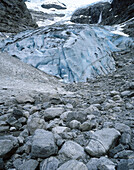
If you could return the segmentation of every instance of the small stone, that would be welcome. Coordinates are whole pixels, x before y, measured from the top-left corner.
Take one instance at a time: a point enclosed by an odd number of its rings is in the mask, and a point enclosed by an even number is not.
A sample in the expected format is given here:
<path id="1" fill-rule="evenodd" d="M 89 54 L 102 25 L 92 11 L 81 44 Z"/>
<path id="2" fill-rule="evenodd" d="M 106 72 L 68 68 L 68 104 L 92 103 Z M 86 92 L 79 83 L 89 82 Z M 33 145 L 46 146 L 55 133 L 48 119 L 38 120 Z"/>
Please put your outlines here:
<path id="1" fill-rule="evenodd" d="M 52 155 L 57 153 L 57 149 L 58 149 L 55 143 L 55 140 L 52 132 L 47 131 L 42 129 L 37 129 L 35 132 L 34 136 L 33 137 L 32 147 L 31 151 L 32 157 L 42 158 L 46 158 Z"/>
<path id="2" fill-rule="evenodd" d="M 91 130 L 91 125 L 90 121 L 88 121 L 84 122 L 84 123 L 80 125 L 80 129 L 83 131 L 86 131 Z"/>
<path id="3" fill-rule="evenodd" d="M 57 169 L 58 170 L 88 170 L 88 169 L 85 164 L 76 160 L 71 160 L 67 162 L 66 162 Z"/>
<path id="4" fill-rule="evenodd" d="M 123 151 L 125 149 L 123 145 L 121 144 L 119 144 L 119 145 L 115 147 L 112 149 L 110 149 L 109 153 L 110 157 L 114 157 L 114 155 L 121 151 Z"/>
<path id="5" fill-rule="evenodd" d="M 73 129 L 79 129 L 79 128 L 81 124 L 80 122 L 76 120 L 72 120 L 69 124 L 70 128 Z"/>
<path id="6" fill-rule="evenodd" d="M 63 113 L 60 115 L 60 118 L 64 121 L 68 120 L 67 119 L 68 114 L 72 111 L 68 111 Z"/>
<path id="7" fill-rule="evenodd" d="M 121 100 L 121 97 L 119 95 L 115 95 L 114 97 L 113 95 L 113 100 L 116 101 Z"/>
<path id="8" fill-rule="evenodd" d="M 57 170 L 58 167 L 60 162 L 59 161 L 59 160 L 54 157 L 49 157 L 51 158 L 48 158 L 41 162 L 40 166 L 40 170 Z"/>
<path id="9" fill-rule="evenodd" d="M 72 141 L 68 141 L 66 142 L 65 142 L 61 149 L 60 148 L 59 154 L 62 155 L 62 159 L 64 156 L 65 158 L 76 159 L 81 159 L 85 157 L 85 155 L 84 148 L 79 145 L 78 143 Z"/>
<path id="10" fill-rule="evenodd" d="M 13 116 L 17 119 L 21 118 L 22 116 L 23 118 L 23 112 L 22 111 L 18 109 L 14 109 L 13 112 Z"/>
<path id="11" fill-rule="evenodd" d="M 25 162 L 21 165 L 19 166 L 19 170 L 35 170 L 37 167 L 39 163 L 38 162 L 38 161 L 31 159 Z"/>
<path id="12" fill-rule="evenodd" d="M 100 163 L 100 160 L 97 158 L 91 158 L 87 164 L 86 165 L 88 168 L 88 170 L 98 170 L 98 167 Z"/>
<path id="13" fill-rule="evenodd" d="M 70 131 L 71 130 L 67 127 L 60 126 L 56 126 L 56 127 L 52 129 L 52 131 L 53 133 L 62 134 L 62 133 Z"/>
<path id="14" fill-rule="evenodd" d="M 128 133 L 124 132 L 121 136 L 120 142 L 125 145 L 129 144 L 131 141 L 131 135 Z"/>
<path id="15" fill-rule="evenodd" d="M 122 133 L 124 132 L 131 133 L 131 131 L 130 127 L 122 123 L 116 123 L 115 125 L 115 129 L 116 129 Z"/>
<path id="16" fill-rule="evenodd" d="M 36 129 L 45 129 L 46 128 L 46 124 L 44 120 L 45 119 L 39 118 L 41 117 L 36 117 L 33 115 L 32 115 L 28 118 L 27 125 L 27 129 L 29 130 L 30 134 L 33 134 L 34 133 Z"/>
<path id="17" fill-rule="evenodd" d="M 71 109 L 73 109 L 73 105 L 69 103 L 67 103 L 66 106 L 66 108 Z"/>
<path id="18" fill-rule="evenodd" d="M 119 93 L 118 91 L 117 91 L 111 91 L 110 94 L 112 97 L 120 94 Z"/>
<path id="19" fill-rule="evenodd" d="M 0 132 L 5 132 L 9 131 L 9 126 L 0 126 Z"/>
<path id="20" fill-rule="evenodd" d="M 122 151 L 117 153 L 114 157 L 115 158 L 125 159 L 129 158 L 130 155 L 134 153 L 133 152 L 132 150 L 124 150 Z"/>
<path id="21" fill-rule="evenodd" d="M 17 129 L 15 127 L 11 127 L 10 130 L 11 131 L 15 131 Z"/>
<path id="22" fill-rule="evenodd" d="M 122 97 L 129 96 L 131 92 L 129 91 L 123 91 L 121 94 Z"/>

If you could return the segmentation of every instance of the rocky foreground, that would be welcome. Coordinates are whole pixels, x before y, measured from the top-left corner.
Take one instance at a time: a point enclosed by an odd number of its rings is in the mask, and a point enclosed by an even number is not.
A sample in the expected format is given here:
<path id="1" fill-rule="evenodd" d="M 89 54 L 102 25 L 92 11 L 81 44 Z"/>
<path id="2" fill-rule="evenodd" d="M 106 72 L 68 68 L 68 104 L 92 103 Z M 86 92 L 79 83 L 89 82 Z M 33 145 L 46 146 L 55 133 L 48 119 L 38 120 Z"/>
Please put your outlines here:
<path id="1" fill-rule="evenodd" d="M 32 89 L 27 89 L 26 93 L 23 91 L 1 84 L 0 117 L 0 169 L 35 170 L 33 169 L 48 170 L 71 170 L 69 169 L 78 170 L 98 170 L 112 170 L 116 169 L 121 170 L 130 170 L 134 169 L 134 78 L 134 66 L 133 49 L 127 51 L 123 51 L 115 54 L 116 65 L 117 71 L 107 76 L 99 78 L 95 80 L 89 80 L 85 83 L 63 85 L 66 90 L 62 93 L 57 91 L 48 93 L 41 91 L 32 91 Z M 53 85 L 55 84 L 56 80 L 53 80 Z M 57 84 L 57 87 L 64 88 L 62 87 Z M 9 94 L 7 98 L 3 98 Z M 27 77 L 27 82 L 30 77 Z"/>

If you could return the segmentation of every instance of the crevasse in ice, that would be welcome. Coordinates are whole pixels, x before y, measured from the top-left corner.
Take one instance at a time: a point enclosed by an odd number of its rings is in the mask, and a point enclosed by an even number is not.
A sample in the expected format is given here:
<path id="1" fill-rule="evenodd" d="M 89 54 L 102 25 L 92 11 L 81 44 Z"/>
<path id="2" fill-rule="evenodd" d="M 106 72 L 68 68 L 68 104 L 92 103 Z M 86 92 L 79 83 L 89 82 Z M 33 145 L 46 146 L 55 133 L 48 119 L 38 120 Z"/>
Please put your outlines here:
<path id="1" fill-rule="evenodd" d="M 120 50 L 119 47 L 124 48 L 121 43 L 129 45 L 131 40 L 127 37 L 116 35 L 110 32 L 110 27 L 104 28 L 96 26 L 81 25 L 77 24 L 76 25 L 72 24 L 67 24 L 60 25 L 56 25 L 46 27 L 42 27 L 35 30 L 31 30 L 20 33 L 15 36 L 0 43 L 0 47 L 2 46 L 1 50 L 6 51 L 10 54 L 19 58 L 24 62 L 30 64 L 39 69 L 49 74 L 57 76 L 63 79 L 64 82 L 85 82 L 89 78 L 93 78 L 100 75 L 104 75 L 109 73 L 115 70 L 115 62 L 112 56 L 112 52 Z"/>

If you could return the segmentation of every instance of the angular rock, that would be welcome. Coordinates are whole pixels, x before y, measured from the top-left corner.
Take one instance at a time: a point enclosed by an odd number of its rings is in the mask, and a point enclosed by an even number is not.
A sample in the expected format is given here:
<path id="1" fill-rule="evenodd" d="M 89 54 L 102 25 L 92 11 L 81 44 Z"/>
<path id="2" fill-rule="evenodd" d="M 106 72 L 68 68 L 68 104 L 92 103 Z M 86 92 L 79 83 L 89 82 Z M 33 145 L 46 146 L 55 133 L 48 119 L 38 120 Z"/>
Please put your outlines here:
<path id="1" fill-rule="evenodd" d="M 80 130 L 85 131 L 91 130 L 91 122 L 89 121 L 87 121 L 83 123 L 80 125 Z"/>
<path id="2" fill-rule="evenodd" d="M 56 107 L 54 108 L 49 108 L 44 111 L 44 116 L 45 120 L 49 120 L 53 119 L 57 117 L 61 117 L 59 116 L 64 112 L 64 108 L 60 107 Z"/>
<path id="3" fill-rule="evenodd" d="M 131 131 L 130 127 L 122 123 L 116 123 L 115 125 L 115 129 L 116 129 L 122 133 L 124 133 L 122 132 L 131 133 Z"/>
<path id="4" fill-rule="evenodd" d="M 38 161 L 31 159 L 25 162 L 21 165 L 19 166 L 19 170 L 35 170 L 37 167 L 39 163 Z"/>
<path id="5" fill-rule="evenodd" d="M 98 165 L 99 167 L 100 162 L 98 158 L 91 158 L 87 164 L 86 165 L 88 168 L 88 170 L 98 170 Z"/>
<path id="6" fill-rule="evenodd" d="M 130 134 L 125 132 L 125 134 L 124 132 L 121 136 L 120 142 L 125 145 L 129 144 L 131 141 L 131 135 Z"/>
<path id="7" fill-rule="evenodd" d="M 16 138 L 11 136 L 6 136 L 2 137 L 1 135 L 0 140 L 0 157 L 4 157 L 8 155 L 8 153 L 14 150 L 15 150 L 18 145 L 18 142 Z"/>
<path id="8" fill-rule="evenodd" d="M 57 146 L 56 146 L 54 137 L 52 132 L 46 131 L 42 129 L 37 129 L 35 132 L 34 137 L 33 135 L 33 140 L 32 144 L 31 153 L 32 157 L 46 158 L 52 155 L 57 153 Z"/>
<path id="9" fill-rule="evenodd" d="M 60 126 L 56 126 L 56 127 L 52 129 L 52 131 L 53 133 L 62 134 L 62 133 L 70 131 L 71 130 L 67 127 Z"/>
<path id="10" fill-rule="evenodd" d="M 115 164 L 109 159 L 105 157 L 102 157 L 99 159 L 100 163 L 98 167 L 99 170 L 115 170 Z"/>
<path id="11" fill-rule="evenodd" d="M 48 158 L 41 162 L 40 166 L 40 170 L 57 170 L 58 167 L 60 162 L 59 161 L 59 160 L 54 157 L 49 157 L 51 158 Z"/>
<path id="12" fill-rule="evenodd" d="M 88 170 L 88 169 L 85 164 L 76 160 L 71 160 L 67 162 L 60 166 L 57 170 Z"/>
<path id="13" fill-rule="evenodd" d="M 115 130 L 117 129 L 111 128 L 105 128 L 101 130 L 99 130 L 95 132 L 93 137 L 89 143 L 85 148 L 86 151 L 89 155 L 98 157 L 99 156 L 106 154 L 106 153 L 110 148 L 111 146 L 115 144 L 115 143 L 118 139 L 120 135 L 119 131 Z"/>
<path id="14" fill-rule="evenodd" d="M 62 157 L 73 159 L 80 159 L 85 157 L 85 155 L 84 148 L 79 145 L 78 143 L 72 141 L 68 141 L 66 142 L 65 142 L 61 149 L 60 148 L 59 154 L 63 156 Z"/>
<path id="15" fill-rule="evenodd" d="M 81 124 L 80 122 L 76 120 L 72 120 L 69 124 L 70 128 L 73 129 L 79 129 L 79 128 Z"/>
<path id="16" fill-rule="evenodd" d="M 35 117 L 32 115 L 28 118 L 27 125 L 27 129 L 29 130 L 30 134 L 33 134 L 34 133 L 36 129 L 45 129 L 46 128 L 46 124 L 44 120 L 45 119 L 43 119 L 39 117 Z"/>
<path id="17" fill-rule="evenodd" d="M 132 150 L 124 150 L 122 151 L 117 153 L 114 157 L 115 158 L 125 159 L 129 158 L 130 155 L 134 153 L 133 152 Z"/>
<path id="18" fill-rule="evenodd" d="M 16 101 L 20 104 L 30 103 L 34 103 L 35 102 L 34 98 L 27 94 L 22 94 L 17 96 L 16 97 Z"/>

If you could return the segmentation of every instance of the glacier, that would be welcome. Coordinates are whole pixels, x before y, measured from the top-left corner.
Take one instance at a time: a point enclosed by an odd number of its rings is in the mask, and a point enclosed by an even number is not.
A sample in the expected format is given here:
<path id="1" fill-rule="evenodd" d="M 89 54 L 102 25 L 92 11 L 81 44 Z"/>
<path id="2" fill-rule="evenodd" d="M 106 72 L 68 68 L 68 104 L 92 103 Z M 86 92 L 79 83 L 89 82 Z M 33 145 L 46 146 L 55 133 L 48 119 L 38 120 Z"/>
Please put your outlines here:
<path id="1" fill-rule="evenodd" d="M 87 79 L 94 78 L 99 76 L 108 74 L 115 70 L 115 63 L 113 55 L 113 52 L 117 52 L 127 47 L 129 47 L 133 44 L 133 40 L 131 38 L 112 33 L 113 27 L 108 26 L 104 27 L 96 25 L 91 25 L 69 24 L 57 24 L 45 27 L 41 27 L 34 30 L 29 30 L 25 31 L 1 41 L 0 46 L 1 51 L 7 52 L 11 55 L 20 59 L 24 62 L 31 65 L 40 70 L 47 73 L 58 77 L 66 83 L 71 82 L 86 82 Z"/>

